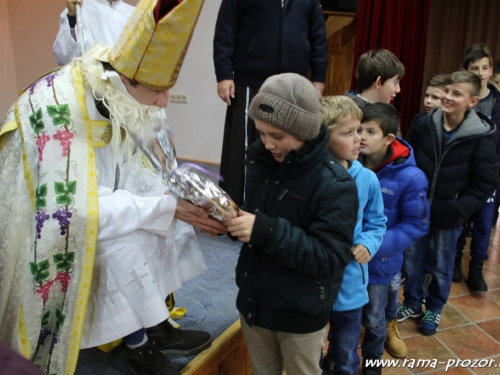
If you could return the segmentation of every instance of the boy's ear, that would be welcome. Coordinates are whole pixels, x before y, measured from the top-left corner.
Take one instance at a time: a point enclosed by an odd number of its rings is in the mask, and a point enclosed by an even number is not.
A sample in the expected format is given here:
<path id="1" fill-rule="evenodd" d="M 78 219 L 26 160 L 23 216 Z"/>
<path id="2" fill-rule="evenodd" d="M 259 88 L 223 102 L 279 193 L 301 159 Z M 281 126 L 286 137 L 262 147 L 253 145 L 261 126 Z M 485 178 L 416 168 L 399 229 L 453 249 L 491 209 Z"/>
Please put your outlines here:
<path id="1" fill-rule="evenodd" d="M 391 145 L 394 141 L 396 137 L 394 134 L 390 133 L 386 136 L 386 141 L 384 143 L 385 146 L 387 146 Z"/>
<path id="2" fill-rule="evenodd" d="M 382 77 L 380 76 L 379 75 L 374 83 L 375 84 L 375 88 L 377 88 L 377 89 L 381 87 L 382 86 L 381 81 L 382 81 Z"/>
<path id="3" fill-rule="evenodd" d="M 472 98 L 471 96 L 470 102 L 468 106 L 470 107 L 468 108 L 472 108 L 476 106 L 480 100 L 479 96 L 473 96 Z"/>

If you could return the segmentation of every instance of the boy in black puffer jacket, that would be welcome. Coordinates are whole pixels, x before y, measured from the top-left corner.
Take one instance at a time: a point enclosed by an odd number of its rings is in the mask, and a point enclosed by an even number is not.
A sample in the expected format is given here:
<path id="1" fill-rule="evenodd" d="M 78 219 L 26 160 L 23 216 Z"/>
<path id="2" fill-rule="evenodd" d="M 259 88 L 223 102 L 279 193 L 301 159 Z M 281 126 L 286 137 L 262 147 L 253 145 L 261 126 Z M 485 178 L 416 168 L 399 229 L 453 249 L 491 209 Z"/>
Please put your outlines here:
<path id="1" fill-rule="evenodd" d="M 321 374 L 319 363 L 321 349 L 325 341 L 330 309 L 336 299 L 343 276 L 343 271 L 349 260 L 358 208 L 358 202 L 356 185 L 343 166 L 330 155 L 326 146 L 330 136 L 321 123 L 319 96 L 313 85 L 306 79 L 296 74 L 288 73 L 268 78 L 250 105 L 249 114 L 254 120 L 262 138 L 249 147 L 246 160 L 247 176 L 245 204 L 238 217 L 226 223 L 231 234 L 244 243 L 236 269 L 236 281 L 239 288 L 237 302 L 242 328 L 251 359 L 252 374 L 281 373 L 284 367 L 288 374 Z"/>
<path id="2" fill-rule="evenodd" d="M 431 205 L 430 233 L 417 241 L 406 251 L 404 263 L 407 277 L 404 287 L 404 302 L 397 310 L 397 320 L 400 322 L 410 317 L 414 318 L 422 316 L 422 301 L 423 297 L 422 284 L 425 268 L 424 263 L 427 259 L 433 277 L 428 289 L 425 314 L 421 321 L 420 332 L 425 335 L 435 334 L 438 329 L 442 310 L 448 299 L 452 280 L 457 239 L 468 216 L 480 208 L 496 189 L 498 182 L 496 166 L 495 124 L 481 114 L 472 110 L 478 101 L 481 82 L 478 76 L 471 72 L 462 71 L 453 73 L 448 77 L 444 90 L 440 108 L 434 109 L 430 115 L 420 116 L 414 120 L 407 141 L 414 149 L 417 166 L 424 172 L 429 182 L 429 201 Z"/>

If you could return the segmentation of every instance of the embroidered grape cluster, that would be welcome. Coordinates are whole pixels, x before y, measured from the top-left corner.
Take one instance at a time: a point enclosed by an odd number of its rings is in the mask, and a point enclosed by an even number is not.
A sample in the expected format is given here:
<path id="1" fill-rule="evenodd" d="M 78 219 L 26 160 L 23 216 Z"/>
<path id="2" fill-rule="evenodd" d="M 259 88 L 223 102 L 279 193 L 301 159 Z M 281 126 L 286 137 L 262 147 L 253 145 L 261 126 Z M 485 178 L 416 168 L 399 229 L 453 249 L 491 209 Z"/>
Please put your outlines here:
<path id="1" fill-rule="evenodd" d="M 39 339 L 40 345 L 44 345 L 47 337 L 49 335 L 52 333 L 51 330 L 48 329 L 44 327 L 40 332 Z"/>
<path id="2" fill-rule="evenodd" d="M 59 272 L 56 277 L 55 280 L 60 282 L 62 287 L 62 289 L 61 287 L 62 292 L 66 292 L 68 287 L 69 281 L 71 278 L 71 276 L 66 272 Z"/>
<path id="3" fill-rule="evenodd" d="M 59 210 L 55 212 L 52 216 L 52 218 L 57 219 L 59 223 L 61 232 L 60 233 L 61 235 L 65 235 L 70 222 L 68 219 L 72 217 L 72 213 L 71 212 L 66 210 L 67 209 L 59 209 Z"/>
<path id="4" fill-rule="evenodd" d="M 52 351 L 55 345 L 58 341 L 57 339 L 57 335 L 54 333 L 52 337 L 51 345 L 50 347 L 50 351 Z"/>
<path id="5" fill-rule="evenodd" d="M 36 142 L 36 146 L 38 147 L 39 155 L 39 161 L 41 162 L 43 159 L 43 151 L 47 142 L 50 140 L 50 136 L 42 133 L 37 139 Z"/>
<path id="6" fill-rule="evenodd" d="M 71 141 L 70 141 L 74 136 L 74 134 L 69 132 L 69 131 L 61 129 L 59 129 L 53 137 L 55 138 L 53 139 L 59 140 L 61 145 L 63 149 L 63 156 L 66 157 L 67 155 L 68 150 L 71 145 Z"/>
<path id="7" fill-rule="evenodd" d="M 44 222 L 48 220 L 51 217 L 47 213 L 43 211 L 39 211 L 36 215 L 36 219 L 37 223 L 36 228 L 37 226 L 37 238 L 40 239 L 41 237 L 41 231 L 43 227 Z"/>
<path id="8" fill-rule="evenodd" d="M 52 285 L 54 282 L 53 280 L 49 280 L 44 284 L 42 284 L 41 288 L 40 288 L 36 290 L 37 293 L 42 295 L 42 300 L 43 298 L 44 302 L 47 302 L 49 295 L 50 289 Z"/>

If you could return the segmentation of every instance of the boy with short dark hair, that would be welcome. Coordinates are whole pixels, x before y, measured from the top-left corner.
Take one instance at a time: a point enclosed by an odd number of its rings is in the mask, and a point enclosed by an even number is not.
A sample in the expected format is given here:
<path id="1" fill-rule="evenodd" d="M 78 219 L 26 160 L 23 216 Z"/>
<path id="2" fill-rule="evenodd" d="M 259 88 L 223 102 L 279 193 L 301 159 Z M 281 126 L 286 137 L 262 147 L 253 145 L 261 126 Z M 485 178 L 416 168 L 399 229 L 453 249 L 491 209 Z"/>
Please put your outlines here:
<path id="1" fill-rule="evenodd" d="M 440 106 L 441 104 L 441 98 L 443 94 L 443 90 L 447 78 L 447 74 L 440 74 L 430 77 L 427 81 L 427 86 L 424 98 L 424 103 L 425 109 L 428 114 L 432 112 L 432 110 Z"/>
<path id="2" fill-rule="evenodd" d="M 356 70 L 356 77 L 360 92 L 354 91 L 348 91 L 346 94 L 351 97 L 360 108 L 369 103 L 383 102 L 389 104 L 395 98 L 396 94 L 400 92 L 400 88 L 399 84 L 405 73 L 405 69 L 403 65 L 393 53 L 385 49 L 374 49 L 366 52 L 360 56 Z"/>
<path id="3" fill-rule="evenodd" d="M 284 368 L 289 374 L 321 374 L 320 355 L 325 339 L 330 310 L 337 297 L 345 267 L 349 261 L 358 208 L 358 201 L 356 185 L 343 166 L 332 157 L 326 146 L 330 136 L 321 124 L 321 113 L 318 93 L 312 83 L 300 75 L 289 73 L 268 77 L 250 104 L 249 114 L 255 121 L 260 138 L 247 149 L 247 178 L 245 203 L 237 217 L 226 222 L 232 235 L 244 242 L 236 269 L 236 280 L 239 290 L 236 304 L 239 311 L 242 329 L 250 356 L 252 374 L 281 374 Z"/>
<path id="4" fill-rule="evenodd" d="M 348 375 L 357 374 L 359 363 L 359 357 L 357 351 L 363 307 L 369 300 L 367 289 L 368 283 L 368 263 L 378 250 L 384 236 L 386 218 L 384 214 L 384 206 L 379 182 L 375 174 L 361 165 L 357 160 L 360 150 L 360 137 L 358 133 L 363 114 L 353 100 L 345 96 L 330 96 L 321 98 L 323 121 L 330 135 L 328 146 L 330 152 L 347 170 L 356 182 L 358 192 L 359 204 L 358 216 L 351 253 L 351 258 L 345 270 L 338 297 L 330 314 L 330 327 L 328 335 L 328 352 L 322 361 L 323 375 Z"/>
<path id="5" fill-rule="evenodd" d="M 417 168 L 411 146 L 395 135 L 400 123 L 399 114 L 393 106 L 385 103 L 367 104 L 363 109 L 363 119 L 361 125 L 361 151 L 360 160 L 363 165 L 376 173 L 380 183 L 384 205 L 384 213 L 387 218 L 387 229 L 380 248 L 368 265 L 369 277 L 368 293 L 371 301 L 363 308 L 363 324 L 365 328 L 365 337 L 362 344 L 362 351 L 364 359 L 363 374 L 379 374 L 381 369 L 366 367 L 366 360 L 382 357 L 384 346 L 391 355 L 400 358 L 407 356 L 407 349 L 397 329 L 396 314 L 399 287 L 401 283 L 401 271 L 405 249 L 417 239 L 426 234 L 428 230 L 429 208 L 426 196 L 428 183 L 424 174 Z"/>
<path id="6" fill-rule="evenodd" d="M 495 86 L 489 82 L 493 72 L 492 61 L 488 46 L 484 44 L 478 44 L 469 48 L 464 58 L 462 68 L 477 74 L 481 81 L 481 87 L 479 93 L 480 100 L 474 108 L 476 112 L 481 113 L 486 116 L 496 124 L 496 128 L 495 139 L 497 143 L 497 159 L 499 160 L 494 168 L 497 170 L 500 160 L 499 136 L 500 124 L 500 92 Z M 495 205 L 495 191 L 492 196 L 488 197 L 483 206 L 473 213 L 470 218 L 472 226 L 472 239 L 470 245 L 470 251 L 471 259 L 469 265 L 469 274 L 466 283 L 471 292 L 481 292 L 489 290 L 482 274 L 483 264 L 488 258 L 488 250 L 491 231 L 491 227 L 495 213 L 495 206 L 498 212 L 498 205 Z M 457 241 L 457 253 L 455 259 L 455 265 L 453 275 L 453 282 L 460 282 L 462 278 L 462 262 L 463 250 L 465 246 L 467 225 L 465 225 Z"/>
<path id="7" fill-rule="evenodd" d="M 486 117 L 476 113 L 473 108 L 479 100 L 481 81 L 477 75 L 471 72 L 460 71 L 451 74 L 445 87 L 441 107 L 434 110 L 430 116 L 418 117 L 413 123 L 407 140 L 414 149 L 417 165 L 425 174 L 430 183 L 429 196 L 431 207 L 430 232 L 417 241 L 405 252 L 405 269 L 407 277 L 404 287 L 404 301 L 397 310 L 398 321 L 421 316 L 423 295 L 422 284 L 425 267 L 424 262 L 427 256 L 432 276 L 425 302 L 426 310 L 420 324 L 420 332 L 425 335 L 434 335 L 438 329 L 442 310 L 448 298 L 451 286 L 456 250 L 456 242 L 466 218 L 483 205 L 486 200 L 495 190 L 498 184 L 498 176 L 496 170 L 496 145 L 491 137 L 495 131 L 495 125 Z"/>

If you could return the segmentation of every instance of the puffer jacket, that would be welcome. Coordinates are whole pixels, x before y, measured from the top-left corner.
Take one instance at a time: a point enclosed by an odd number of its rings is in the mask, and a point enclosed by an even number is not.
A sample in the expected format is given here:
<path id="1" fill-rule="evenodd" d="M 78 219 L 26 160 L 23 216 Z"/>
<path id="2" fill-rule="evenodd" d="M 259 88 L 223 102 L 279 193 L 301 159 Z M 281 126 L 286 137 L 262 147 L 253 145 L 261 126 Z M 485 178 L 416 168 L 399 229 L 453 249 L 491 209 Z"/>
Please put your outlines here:
<path id="1" fill-rule="evenodd" d="M 393 277 L 401 270 L 403 262 L 403 255 L 406 248 L 419 238 L 428 233 L 430 209 L 427 198 L 428 182 L 426 177 L 416 164 L 413 150 L 409 144 L 397 137 L 391 146 L 391 150 L 394 154 L 394 159 L 380 168 L 376 173 L 380 183 L 384 205 L 384 213 L 387 218 L 387 229 L 379 250 L 368 264 L 370 285 L 389 284 Z M 398 156 L 402 154 L 409 156 L 403 157 Z"/>
<path id="2" fill-rule="evenodd" d="M 430 226 L 431 230 L 445 230 L 460 227 L 471 214 L 480 208 L 493 193 L 498 185 L 497 162 L 496 146 L 494 140 L 496 128 L 495 124 L 485 116 L 472 110 L 468 110 L 465 114 L 465 118 L 453 137 L 443 149 L 442 144 L 442 129 L 443 113 L 441 108 L 436 108 L 430 115 L 424 114 L 417 117 L 413 122 L 407 138 L 409 144 L 413 147 L 417 166 L 423 171 L 429 182 L 429 189 L 428 196 L 431 207 L 431 213 Z"/>
<path id="3" fill-rule="evenodd" d="M 326 145 L 330 136 L 323 125 L 317 138 L 306 143 L 301 150 L 290 152 L 281 163 L 276 162 L 259 139 L 248 148 L 246 161 L 247 173 L 246 197 L 243 209 L 256 215 L 250 242 L 243 244 L 236 269 L 236 282 L 239 288 L 237 307 L 250 326 L 256 325 L 274 331 L 297 333 L 310 333 L 326 327 L 331 309 L 336 299 L 346 265 L 349 260 L 358 207 L 358 197 L 355 183 L 343 167 L 329 154 Z"/>

